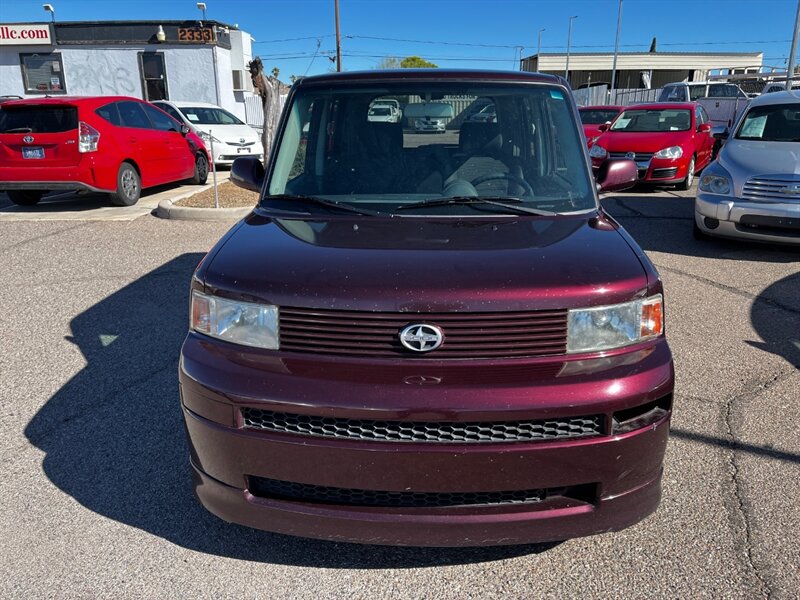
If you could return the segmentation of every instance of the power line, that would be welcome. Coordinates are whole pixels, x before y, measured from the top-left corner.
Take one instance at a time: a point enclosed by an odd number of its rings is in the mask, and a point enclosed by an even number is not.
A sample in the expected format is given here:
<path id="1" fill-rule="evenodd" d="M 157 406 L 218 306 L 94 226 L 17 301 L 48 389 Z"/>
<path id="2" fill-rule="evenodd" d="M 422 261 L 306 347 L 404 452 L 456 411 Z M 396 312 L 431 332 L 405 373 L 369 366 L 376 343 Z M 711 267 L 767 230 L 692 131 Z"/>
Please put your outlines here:
<path id="1" fill-rule="evenodd" d="M 329 35 L 303 37 L 289 38 L 274 40 L 270 40 L 254 41 L 253 44 L 264 44 L 286 42 L 292 41 L 311 40 L 315 40 L 333 37 L 333 33 Z"/>

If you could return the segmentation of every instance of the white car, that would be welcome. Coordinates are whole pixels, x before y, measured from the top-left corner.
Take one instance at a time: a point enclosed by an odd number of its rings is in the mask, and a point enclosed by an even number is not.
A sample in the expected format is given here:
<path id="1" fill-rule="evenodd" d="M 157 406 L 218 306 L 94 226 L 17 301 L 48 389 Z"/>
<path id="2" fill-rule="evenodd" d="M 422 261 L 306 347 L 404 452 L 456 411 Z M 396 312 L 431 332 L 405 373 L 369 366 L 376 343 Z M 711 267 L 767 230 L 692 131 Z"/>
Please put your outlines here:
<path id="1" fill-rule="evenodd" d="M 427 132 L 444 133 L 446 128 L 444 120 L 436 118 L 426 118 L 428 117 L 416 119 L 414 127 L 416 132 Z"/>
<path id="2" fill-rule="evenodd" d="M 213 145 L 213 160 L 216 165 L 231 165 L 236 158 L 243 156 L 253 156 L 263 159 L 264 152 L 259 133 L 252 127 L 244 123 L 237 117 L 221 107 L 209 103 L 178 101 L 155 101 L 151 103 L 174 118 L 190 126 L 203 140 L 210 153 Z"/>
<path id="3" fill-rule="evenodd" d="M 716 236 L 800 245 L 800 91 L 793 90 L 764 94 L 751 101 L 746 112 L 730 133 L 726 130 L 714 135 L 726 140 L 716 160 L 702 172 L 695 201 L 694 237 Z"/>

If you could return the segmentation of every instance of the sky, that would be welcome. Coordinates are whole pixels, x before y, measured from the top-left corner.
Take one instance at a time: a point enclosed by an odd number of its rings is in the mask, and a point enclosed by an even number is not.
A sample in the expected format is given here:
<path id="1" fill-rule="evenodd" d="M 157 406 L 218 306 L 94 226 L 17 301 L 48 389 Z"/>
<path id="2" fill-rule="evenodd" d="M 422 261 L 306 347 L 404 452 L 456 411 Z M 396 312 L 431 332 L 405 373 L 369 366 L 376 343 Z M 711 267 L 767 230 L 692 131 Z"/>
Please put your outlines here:
<path id="1" fill-rule="evenodd" d="M 418 55 L 442 67 L 467 68 L 519 69 L 519 56 L 536 54 L 538 33 L 542 28 L 542 52 L 565 52 L 567 43 L 569 17 L 578 16 L 573 22 L 571 47 L 573 52 L 613 52 L 619 0 L 340 0 L 340 22 L 344 70 L 376 69 L 384 58 Z M 654 36 L 659 51 L 764 52 L 763 64 L 786 68 L 799 0 L 623 0 L 620 51 L 647 51 Z M 329 57 L 335 54 L 334 0 L 207 0 L 207 18 L 238 26 L 255 37 L 254 54 L 260 56 L 268 70 L 278 66 L 281 79 L 327 72 L 335 68 Z M 198 19 L 202 16 L 193 0 L 51 0 L 57 21 Z M 40 0 L 0 0 L 0 22 L 33 22 L 50 20 Z"/>

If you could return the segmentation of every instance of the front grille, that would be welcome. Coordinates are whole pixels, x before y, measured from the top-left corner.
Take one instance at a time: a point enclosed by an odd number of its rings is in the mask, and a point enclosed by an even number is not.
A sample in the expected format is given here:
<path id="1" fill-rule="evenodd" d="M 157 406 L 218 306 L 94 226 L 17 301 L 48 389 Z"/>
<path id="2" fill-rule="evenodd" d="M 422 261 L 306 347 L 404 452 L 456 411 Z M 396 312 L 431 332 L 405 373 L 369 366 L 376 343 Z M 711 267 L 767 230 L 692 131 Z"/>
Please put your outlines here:
<path id="1" fill-rule="evenodd" d="M 346 311 L 280 307 L 280 341 L 282 350 L 321 354 L 380 357 L 405 357 L 438 359 L 461 358 L 497 358 L 557 355 L 566 353 L 567 331 L 567 310 L 484 313 L 421 313 Z M 417 353 L 406 349 L 400 344 L 399 333 L 404 327 L 416 323 L 436 324 L 444 331 L 444 342 L 438 349 L 427 353 Z"/>
<path id="2" fill-rule="evenodd" d="M 661 179 L 674 178 L 677 173 L 677 167 L 670 168 L 666 168 L 654 169 L 652 173 L 652 178 L 657 179 Z"/>
<path id="3" fill-rule="evenodd" d="M 653 158 L 654 153 L 650 152 L 635 152 L 635 158 L 631 159 L 639 163 L 649 162 Z M 624 159 L 628 158 L 628 152 L 611 152 L 609 155 L 610 158 L 615 159 Z"/>
<path id="4" fill-rule="evenodd" d="M 744 185 L 742 194 L 743 198 L 754 201 L 767 201 L 796 202 L 800 203 L 800 194 L 791 194 L 784 191 L 787 188 L 794 189 L 793 186 L 800 185 L 800 176 L 787 175 L 780 177 L 754 177 L 749 179 Z"/>
<path id="5" fill-rule="evenodd" d="M 774 217 L 759 215 L 743 215 L 735 226 L 739 231 L 796 238 L 800 237 L 800 218 Z"/>
<path id="6" fill-rule="evenodd" d="M 226 143 L 229 145 L 236 147 L 242 147 L 242 148 L 251 146 L 255 145 L 255 141 L 247 142 L 240 142 L 238 140 L 234 141 L 227 141 Z"/>
<path id="7" fill-rule="evenodd" d="M 246 407 L 241 410 L 244 426 L 250 429 L 324 437 L 384 442 L 425 443 L 463 443 L 468 444 L 514 442 L 529 442 L 580 438 L 603 435 L 604 418 L 600 415 L 584 416 L 541 420 L 494 422 L 457 422 L 393 421 L 364 420 L 282 413 Z"/>
<path id="8" fill-rule="evenodd" d="M 248 479 L 248 489 L 251 494 L 257 497 L 321 504 L 356 506 L 425 508 L 491 505 L 528 504 L 542 502 L 551 490 L 541 489 L 487 492 L 439 492 L 381 491 L 343 488 L 303 484 L 251 476 Z M 552 491 L 553 495 L 564 492 L 564 488 Z"/>

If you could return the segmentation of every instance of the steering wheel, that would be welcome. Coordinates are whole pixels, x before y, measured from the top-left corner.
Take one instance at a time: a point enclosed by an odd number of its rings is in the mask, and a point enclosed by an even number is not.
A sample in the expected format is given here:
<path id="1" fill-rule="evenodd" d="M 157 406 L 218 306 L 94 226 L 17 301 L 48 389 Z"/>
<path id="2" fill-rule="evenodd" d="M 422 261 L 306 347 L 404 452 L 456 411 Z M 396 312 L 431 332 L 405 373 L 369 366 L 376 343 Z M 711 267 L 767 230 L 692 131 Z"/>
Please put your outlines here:
<path id="1" fill-rule="evenodd" d="M 523 179 L 509 173 L 502 173 L 499 172 L 495 173 L 491 173 L 480 176 L 470 182 L 473 186 L 477 186 L 485 182 L 504 179 L 517 184 L 523 188 L 525 196 L 526 195 L 534 196 L 534 192 L 531 186 Z"/>

